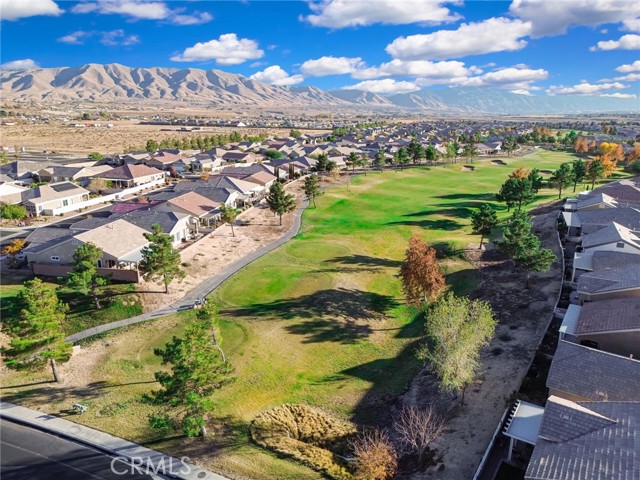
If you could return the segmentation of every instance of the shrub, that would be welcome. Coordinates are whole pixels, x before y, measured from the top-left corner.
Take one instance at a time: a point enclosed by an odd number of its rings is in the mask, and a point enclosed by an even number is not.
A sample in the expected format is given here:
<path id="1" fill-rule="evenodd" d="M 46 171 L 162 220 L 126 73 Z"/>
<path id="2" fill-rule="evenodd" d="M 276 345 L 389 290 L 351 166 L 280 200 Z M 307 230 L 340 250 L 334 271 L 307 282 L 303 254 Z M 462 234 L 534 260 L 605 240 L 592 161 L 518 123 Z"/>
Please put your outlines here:
<path id="1" fill-rule="evenodd" d="M 252 439 L 259 445 L 295 459 L 318 471 L 336 479 L 352 479 L 351 475 L 347 469 L 347 463 L 343 456 L 348 452 L 349 442 L 355 435 L 356 427 L 350 423 L 334 417 L 319 409 L 304 405 L 285 404 L 262 413 L 255 418 L 250 427 Z"/>
<path id="2" fill-rule="evenodd" d="M 438 259 L 447 259 L 454 258 L 466 259 L 466 255 L 463 249 L 459 248 L 456 242 L 450 241 L 446 241 L 442 242 L 439 242 L 432 245 L 436 251 L 436 255 Z"/>
<path id="3" fill-rule="evenodd" d="M 354 478 L 357 480 L 386 480 L 393 477 L 397 469 L 397 454 L 386 432 L 378 430 L 371 431 L 362 433 L 352 444 L 355 457 L 355 471 Z"/>

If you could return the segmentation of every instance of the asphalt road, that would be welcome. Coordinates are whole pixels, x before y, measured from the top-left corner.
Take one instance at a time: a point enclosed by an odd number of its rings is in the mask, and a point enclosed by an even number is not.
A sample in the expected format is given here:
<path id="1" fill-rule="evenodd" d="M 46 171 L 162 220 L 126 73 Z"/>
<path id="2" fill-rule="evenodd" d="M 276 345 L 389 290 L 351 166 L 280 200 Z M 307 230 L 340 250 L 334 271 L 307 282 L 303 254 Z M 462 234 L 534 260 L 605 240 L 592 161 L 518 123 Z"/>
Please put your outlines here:
<path id="1" fill-rule="evenodd" d="M 128 479 L 157 479 L 165 477 L 134 472 L 132 475 L 130 464 L 121 463 L 108 455 L 86 446 L 34 429 L 2 419 L 0 419 L 0 477 L 4 480 L 105 480 Z M 112 469 L 112 461 L 114 465 L 115 472 Z"/>

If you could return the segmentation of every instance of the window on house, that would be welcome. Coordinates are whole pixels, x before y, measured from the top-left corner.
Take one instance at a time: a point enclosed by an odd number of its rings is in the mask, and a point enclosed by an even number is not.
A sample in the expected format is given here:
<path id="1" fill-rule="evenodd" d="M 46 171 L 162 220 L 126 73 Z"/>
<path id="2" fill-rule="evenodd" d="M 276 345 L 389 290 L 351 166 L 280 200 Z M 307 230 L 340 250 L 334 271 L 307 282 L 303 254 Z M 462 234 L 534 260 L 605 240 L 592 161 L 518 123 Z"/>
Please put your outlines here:
<path id="1" fill-rule="evenodd" d="M 617 248 L 624 248 L 625 244 L 624 242 L 617 242 Z"/>
<path id="2" fill-rule="evenodd" d="M 63 199 L 62 204 L 63 208 L 64 207 L 68 206 L 69 202 L 68 204 L 68 199 Z"/>
<path id="3" fill-rule="evenodd" d="M 58 262 L 60 261 L 60 257 L 58 256 L 52 256 L 50 257 L 51 261 Z"/>

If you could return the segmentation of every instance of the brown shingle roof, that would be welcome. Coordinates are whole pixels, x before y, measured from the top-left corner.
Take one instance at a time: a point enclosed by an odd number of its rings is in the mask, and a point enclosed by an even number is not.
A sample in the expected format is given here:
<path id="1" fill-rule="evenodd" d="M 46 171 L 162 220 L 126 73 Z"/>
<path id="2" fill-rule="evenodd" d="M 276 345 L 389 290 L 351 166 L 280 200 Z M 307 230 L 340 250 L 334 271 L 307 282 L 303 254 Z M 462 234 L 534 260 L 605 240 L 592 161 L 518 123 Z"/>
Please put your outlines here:
<path id="1" fill-rule="evenodd" d="M 182 209 L 187 211 L 191 214 L 199 217 L 214 210 L 220 206 L 220 203 L 209 199 L 195 192 L 188 192 L 183 195 L 170 199 L 167 203 L 174 205 Z"/>
<path id="2" fill-rule="evenodd" d="M 552 396 L 547 401 L 539 436 L 525 475 L 525 480 L 636 480 L 640 478 L 640 402 L 573 402 Z"/>
<path id="3" fill-rule="evenodd" d="M 165 174 L 161 170 L 143 165 L 126 165 L 114 168 L 101 174 L 101 178 L 112 180 L 134 180 L 132 179 L 158 174 Z"/>
<path id="4" fill-rule="evenodd" d="M 599 401 L 640 401 L 640 361 L 590 348 L 585 346 L 560 340 L 548 376 L 546 386 L 551 389 L 588 400 Z"/>
<path id="5" fill-rule="evenodd" d="M 640 329 L 640 298 L 606 300 L 595 302 L 586 302 L 582 307 L 576 328 L 576 334 L 580 334 L 635 329 Z"/>

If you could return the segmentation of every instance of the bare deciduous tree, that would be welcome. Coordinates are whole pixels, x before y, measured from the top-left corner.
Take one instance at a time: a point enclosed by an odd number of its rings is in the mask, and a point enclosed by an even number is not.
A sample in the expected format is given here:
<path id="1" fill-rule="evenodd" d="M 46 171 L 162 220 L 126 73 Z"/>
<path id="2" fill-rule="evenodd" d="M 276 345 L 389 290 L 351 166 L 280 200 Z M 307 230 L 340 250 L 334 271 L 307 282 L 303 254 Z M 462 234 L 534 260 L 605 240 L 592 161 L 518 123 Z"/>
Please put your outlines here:
<path id="1" fill-rule="evenodd" d="M 351 443 L 355 458 L 355 466 L 354 479 L 359 480 L 386 480 L 393 477 L 397 469 L 397 455 L 394 447 L 386 431 L 382 431 L 377 429 L 373 429 L 362 433 Z"/>
<path id="2" fill-rule="evenodd" d="M 395 419 L 393 424 L 393 428 L 397 436 L 399 442 L 403 449 L 404 453 L 412 453 L 417 455 L 419 465 L 423 464 L 425 456 L 432 442 L 436 440 L 442 433 L 444 428 L 444 419 L 437 415 L 432 406 L 423 409 L 413 406 L 404 406 Z"/>

